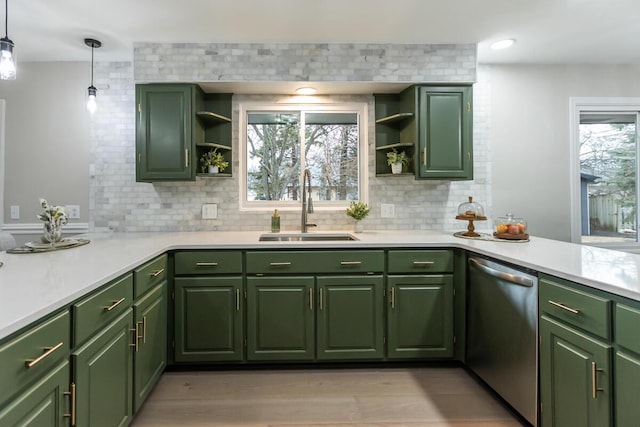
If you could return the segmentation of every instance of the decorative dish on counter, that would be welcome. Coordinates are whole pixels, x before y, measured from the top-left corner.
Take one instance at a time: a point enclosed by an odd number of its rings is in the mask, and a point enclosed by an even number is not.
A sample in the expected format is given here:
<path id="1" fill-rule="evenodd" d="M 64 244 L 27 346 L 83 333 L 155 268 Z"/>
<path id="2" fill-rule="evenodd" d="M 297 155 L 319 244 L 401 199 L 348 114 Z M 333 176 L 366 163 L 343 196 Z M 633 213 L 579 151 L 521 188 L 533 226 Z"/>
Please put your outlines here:
<path id="1" fill-rule="evenodd" d="M 487 219 L 484 213 L 484 209 L 482 205 L 472 200 L 472 196 L 469 195 L 468 202 L 461 203 L 458 207 L 458 213 L 455 219 L 461 220 L 465 220 L 469 222 L 466 232 L 461 234 L 468 237 L 478 237 L 481 235 L 475 232 L 474 221 L 483 221 Z"/>
<path id="2" fill-rule="evenodd" d="M 527 223 L 525 219 L 521 218 L 516 218 L 512 213 L 508 213 L 503 217 L 498 217 L 495 221 L 495 230 L 493 234 L 495 238 L 510 240 L 528 240 L 529 236 L 527 232 Z"/>

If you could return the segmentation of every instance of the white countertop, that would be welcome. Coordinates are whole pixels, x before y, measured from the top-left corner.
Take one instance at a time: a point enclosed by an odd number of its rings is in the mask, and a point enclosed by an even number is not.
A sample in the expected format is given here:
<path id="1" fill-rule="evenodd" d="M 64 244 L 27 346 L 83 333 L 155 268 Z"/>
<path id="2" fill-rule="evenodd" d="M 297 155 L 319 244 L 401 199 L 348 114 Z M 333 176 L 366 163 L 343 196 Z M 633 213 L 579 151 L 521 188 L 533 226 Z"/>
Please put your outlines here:
<path id="1" fill-rule="evenodd" d="M 70 249 L 45 253 L 23 254 L 8 254 L 0 251 L 0 262 L 5 263 L 0 269 L 0 340 L 46 315 L 68 304 L 150 259 L 169 250 L 186 249 L 324 248 L 421 247 L 452 247 L 465 249 L 570 280 L 619 295 L 640 301 L 640 255 L 621 252 L 533 237 L 530 242 L 497 242 L 457 238 L 450 233 L 409 230 L 396 231 L 367 231 L 355 235 L 359 241 L 319 242 L 258 242 L 259 232 L 197 232 L 89 234 L 90 244 Z"/>

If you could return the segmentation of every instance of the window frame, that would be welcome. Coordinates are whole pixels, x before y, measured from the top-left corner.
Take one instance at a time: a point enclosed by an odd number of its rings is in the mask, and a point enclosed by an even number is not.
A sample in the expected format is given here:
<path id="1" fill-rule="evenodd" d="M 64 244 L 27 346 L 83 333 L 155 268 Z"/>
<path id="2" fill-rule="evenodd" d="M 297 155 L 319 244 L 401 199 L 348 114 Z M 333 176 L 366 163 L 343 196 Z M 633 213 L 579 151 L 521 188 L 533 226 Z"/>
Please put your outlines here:
<path id="1" fill-rule="evenodd" d="M 634 97 L 605 97 L 601 98 L 585 97 L 570 97 L 570 188 L 571 242 L 579 244 L 587 244 L 582 242 L 581 217 L 580 165 L 580 117 L 582 113 L 608 112 L 633 113 L 640 117 L 640 98 Z M 640 242 L 618 242 L 616 243 L 601 243 L 595 244 L 589 243 L 589 245 L 611 249 L 635 252 L 640 252 Z M 640 150 L 640 123 L 636 122 L 636 149 Z M 640 170 L 640 158 L 637 158 L 637 174 Z M 640 208 L 640 199 L 636 201 Z"/>
<path id="2" fill-rule="evenodd" d="M 359 200 L 368 203 L 369 152 L 368 131 L 368 104 L 364 102 L 348 102 L 324 101 L 314 98 L 313 102 L 304 102 L 296 101 L 290 102 L 248 101 L 239 103 L 239 129 L 238 133 L 239 173 L 239 211 L 271 211 L 275 209 L 283 211 L 300 211 L 302 200 L 288 201 L 247 201 L 247 132 L 248 112 L 303 112 L 356 113 L 358 123 L 358 168 Z M 350 201 L 323 201 L 313 200 L 314 210 L 319 211 L 336 211 L 343 210 L 348 206 Z M 302 161 L 299 180 L 302 186 L 302 174 L 304 170 L 304 160 Z M 300 132 L 304 134 L 304 126 L 302 122 Z"/>

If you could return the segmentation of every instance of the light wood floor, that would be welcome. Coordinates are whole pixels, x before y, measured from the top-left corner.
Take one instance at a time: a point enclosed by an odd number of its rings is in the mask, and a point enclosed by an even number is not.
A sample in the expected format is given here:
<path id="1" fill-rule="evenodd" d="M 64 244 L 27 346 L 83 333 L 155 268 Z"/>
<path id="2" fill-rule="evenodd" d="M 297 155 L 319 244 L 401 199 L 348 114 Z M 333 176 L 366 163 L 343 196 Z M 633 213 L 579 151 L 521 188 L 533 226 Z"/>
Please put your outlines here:
<path id="1" fill-rule="evenodd" d="M 255 370 L 188 372 L 171 372 L 165 373 L 132 424 L 133 427 L 162 426 L 226 426 L 277 427 L 288 426 L 322 427 L 337 426 L 342 427 L 439 426 L 469 427 L 473 426 L 520 427 L 521 423 L 461 368 L 456 367 L 434 368 L 419 368 L 280 370 Z"/>

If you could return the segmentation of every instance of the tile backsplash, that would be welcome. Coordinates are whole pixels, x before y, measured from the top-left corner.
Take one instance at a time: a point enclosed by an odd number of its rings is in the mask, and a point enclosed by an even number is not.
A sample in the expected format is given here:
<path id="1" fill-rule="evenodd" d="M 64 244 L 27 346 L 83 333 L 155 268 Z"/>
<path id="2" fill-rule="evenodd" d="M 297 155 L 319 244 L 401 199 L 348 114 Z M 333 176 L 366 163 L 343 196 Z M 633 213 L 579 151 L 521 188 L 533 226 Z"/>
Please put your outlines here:
<path id="1" fill-rule="evenodd" d="M 489 70 L 476 67 L 475 45 L 243 44 L 209 44 L 139 43 L 134 46 L 134 62 L 96 62 L 95 81 L 100 94 L 100 109 L 93 120 L 91 130 L 91 153 L 90 230 L 130 231 L 269 230 L 270 213 L 239 211 L 238 148 L 238 128 L 234 128 L 232 142 L 235 177 L 213 179 L 197 178 L 195 182 L 139 183 L 135 182 L 135 84 L 143 82 L 287 81 L 422 82 L 474 82 L 474 181 L 417 181 L 410 177 L 376 178 L 374 164 L 374 105 L 372 95 L 335 96 L 331 99 L 369 103 L 369 194 L 371 213 L 364 221 L 365 229 L 465 229 L 465 224 L 455 220 L 457 206 L 471 194 L 490 211 L 489 101 L 488 87 Z M 343 211 L 318 212 L 310 218 L 323 230 L 352 229 L 352 223 Z M 280 228 L 284 231 L 299 229 L 300 212 L 283 211 Z M 238 102 L 255 99 L 277 101 L 279 96 L 233 95 L 233 121 L 238 122 Z M 218 220 L 201 220 L 202 203 L 217 203 Z M 395 204 L 395 218 L 380 218 L 381 203 Z"/>

